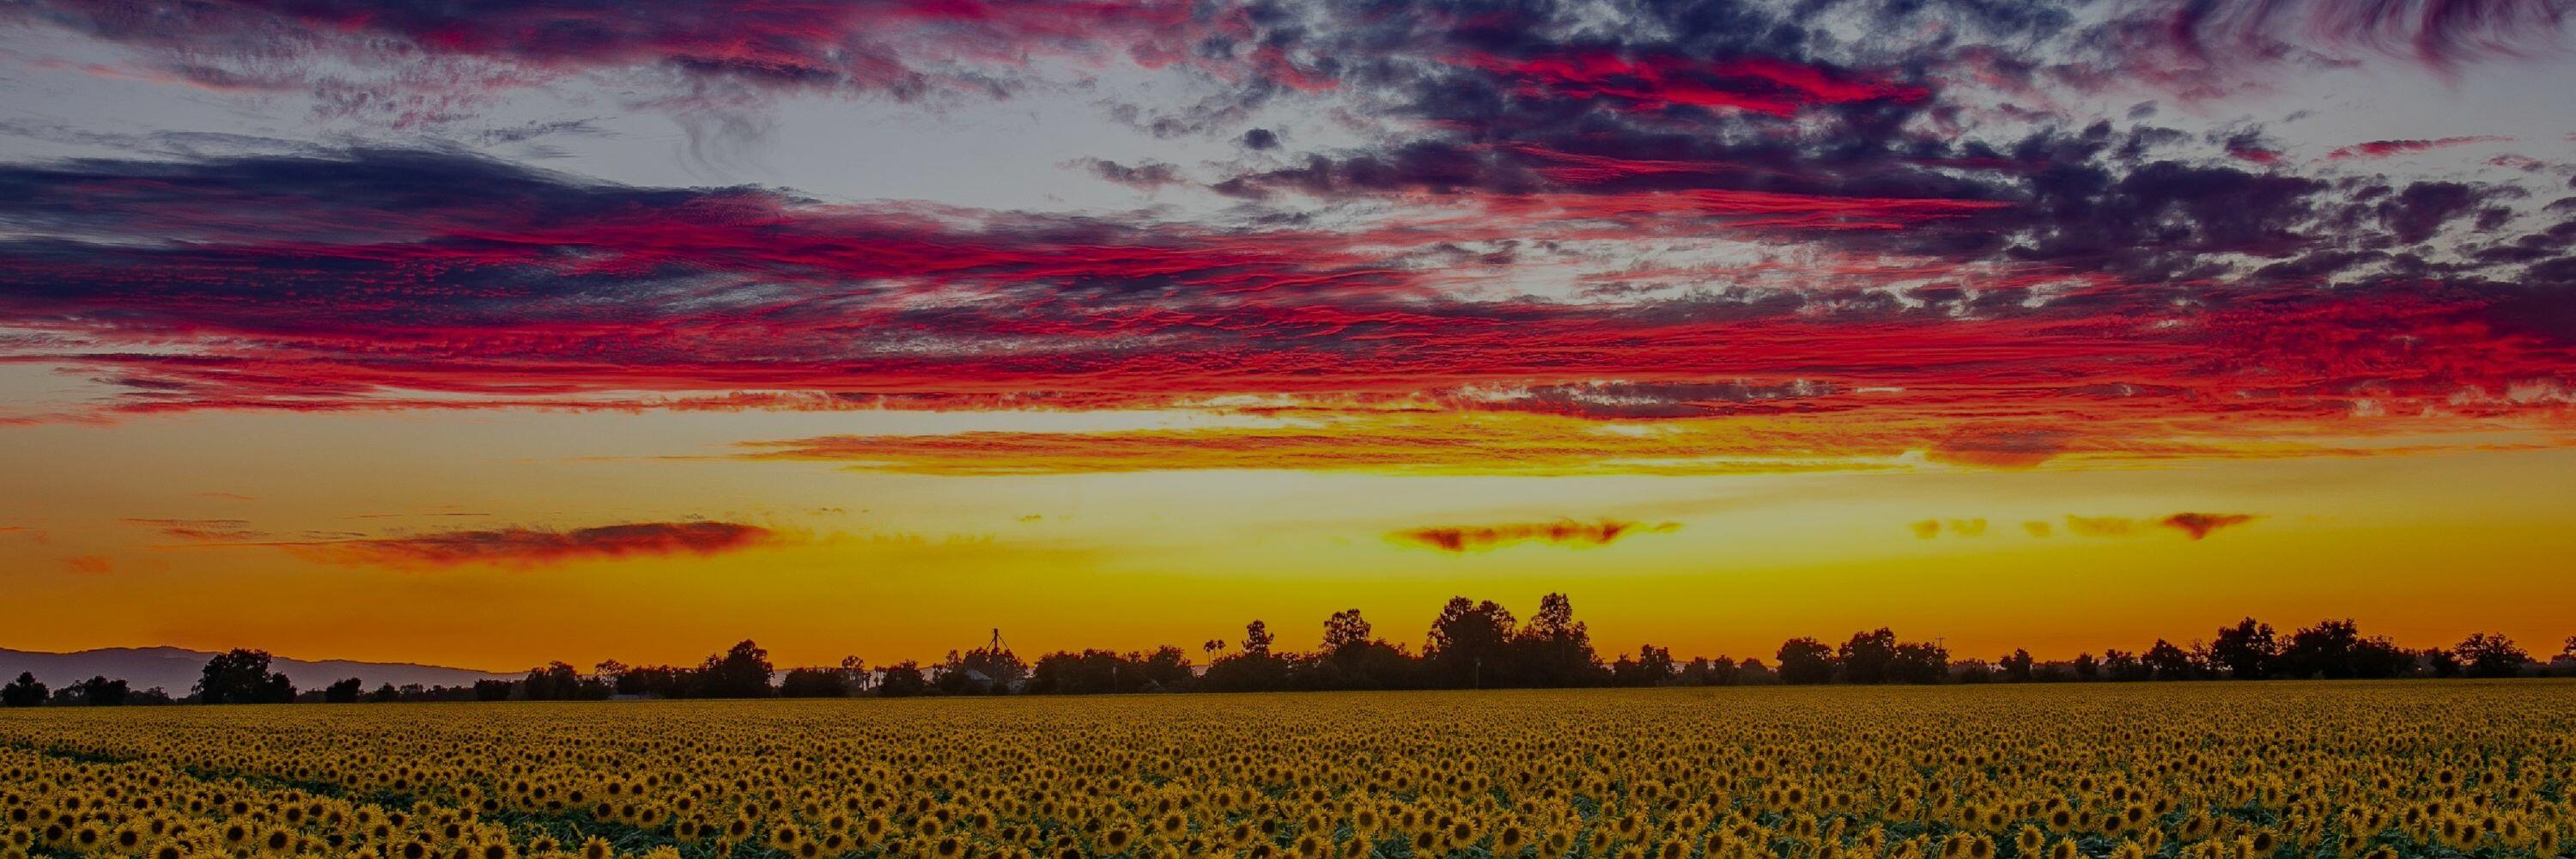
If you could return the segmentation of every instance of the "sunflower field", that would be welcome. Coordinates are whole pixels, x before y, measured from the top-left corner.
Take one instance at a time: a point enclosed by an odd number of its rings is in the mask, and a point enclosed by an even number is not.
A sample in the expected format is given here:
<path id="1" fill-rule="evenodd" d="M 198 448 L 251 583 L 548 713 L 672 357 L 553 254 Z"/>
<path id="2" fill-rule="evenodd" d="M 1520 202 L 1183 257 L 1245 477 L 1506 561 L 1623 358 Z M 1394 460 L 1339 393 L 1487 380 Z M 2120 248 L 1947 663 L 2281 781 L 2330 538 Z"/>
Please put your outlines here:
<path id="1" fill-rule="evenodd" d="M 2277 859 L 2566 856 L 2576 815 L 2576 685 L 2553 681 L 1846 687 L 722 702 L 718 701 L 30 709 L 0 713 L 0 856 L 523 857 L 737 857 L 1339 859 Z"/>

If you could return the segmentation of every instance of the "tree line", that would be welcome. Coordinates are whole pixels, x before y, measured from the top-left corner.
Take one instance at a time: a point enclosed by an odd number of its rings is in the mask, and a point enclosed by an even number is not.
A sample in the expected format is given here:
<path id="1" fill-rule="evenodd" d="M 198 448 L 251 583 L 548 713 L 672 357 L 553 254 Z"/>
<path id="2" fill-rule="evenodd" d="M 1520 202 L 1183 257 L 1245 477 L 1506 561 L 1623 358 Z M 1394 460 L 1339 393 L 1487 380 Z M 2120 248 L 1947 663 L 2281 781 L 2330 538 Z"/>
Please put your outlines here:
<path id="1" fill-rule="evenodd" d="M 300 692 L 263 651 L 238 649 L 210 658 L 196 687 L 183 699 L 100 676 L 53 691 L 26 673 L 0 689 L 0 703 L 10 707 L 204 703 L 357 703 L 645 698 L 723 698 L 1350 690 L 1938 683 L 2069 682 L 2450 677 L 2576 676 L 2576 635 L 2545 664 L 2502 634 L 2476 633 L 2449 647 L 2406 649 L 2384 636 L 2364 635 L 2353 620 L 2326 620 L 2285 633 L 2249 617 L 2182 646 L 2161 638 L 2137 651 L 2114 649 L 2043 663 L 2021 648 L 1993 659 L 1955 658 L 1940 641 L 1903 641 L 1888 627 L 1855 633 L 1837 645 L 1812 637 L 1791 638 L 1772 653 L 1772 662 L 1724 655 L 1683 660 L 1652 643 L 1605 661 L 1564 594 L 1548 594 L 1525 623 L 1497 602 L 1452 597 L 1429 628 L 1419 652 L 1380 637 L 1358 609 L 1336 612 L 1324 622 L 1320 647 L 1307 653 L 1281 649 L 1264 621 L 1250 621 L 1239 640 L 1209 639 L 1197 648 L 1208 661 L 1202 669 L 1179 645 L 1126 653 L 1101 649 L 1049 652 L 1030 664 L 999 642 L 949 654 L 935 665 L 906 661 L 873 669 L 855 655 L 830 666 L 775 668 L 766 650 L 747 639 L 692 666 L 630 666 L 610 659 L 585 672 L 563 661 L 538 667 L 516 680 L 488 679 L 466 687 L 381 686 L 370 692 L 356 677 Z"/>

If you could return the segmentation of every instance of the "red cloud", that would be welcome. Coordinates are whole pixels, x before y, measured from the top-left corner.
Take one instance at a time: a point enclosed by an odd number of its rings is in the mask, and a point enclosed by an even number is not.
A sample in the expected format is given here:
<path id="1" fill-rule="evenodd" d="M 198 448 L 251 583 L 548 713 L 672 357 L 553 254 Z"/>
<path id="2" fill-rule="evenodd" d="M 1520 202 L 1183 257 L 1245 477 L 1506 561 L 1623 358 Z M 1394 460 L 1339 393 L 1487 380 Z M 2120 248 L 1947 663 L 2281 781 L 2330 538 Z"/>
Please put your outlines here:
<path id="1" fill-rule="evenodd" d="M 1427 547 L 1453 553 L 1485 550 L 1518 543 L 1533 542 L 1580 547 L 1607 545 L 1635 533 L 1667 533 L 1678 529 L 1680 524 L 1669 522 L 1651 525 L 1635 522 L 1607 520 L 1587 524 L 1569 520 L 1564 522 L 1418 528 L 1390 533 L 1387 538 L 1396 542 Z"/>
<path id="2" fill-rule="evenodd" d="M 136 71 L 100 68 L 99 73 L 168 80 L 224 91 L 313 91 L 337 110 L 387 110 L 398 123 L 440 120 L 497 92 L 584 74 L 655 73 L 693 82 L 662 98 L 679 106 L 769 92 L 877 93 L 908 99 L 945 91 L 1006 91 L 1032 59 L 1125 60 L 1147 68 L 1199 61 L 1201 40 L 1250 35 L 1244 18 L 1171 0 L 857 0 L 629 0 L 600 4 L 521 3 L 427 4 L 374 0 L 325 3 L 213 0 L 158 6 L 147 15 L 118 0 L 35 0 L 0 7 L 0 21 L 49 24 L 135 49 L 155 67 Z M 351 68 L 325 71 L 332 60 Z"/>
<path id="3" fill-rule="evenodd" d="M 726 522 L 660 522 L 600 526 L 561 531 L 521 528 L 439 532 L 413 536 L 286 544 L 291 551 L 328 562 L 362 565 L 441 567 L 474 564 L 518 567 L 545 566 L 579 561 L 651 556 L 722 554 L 780 542 L 780 535 L 766 527 Z"/>
<path id="4" fill-rule="evenodd" d="M 86 575 L 101 575 L 113 572 L 115 565 L 112 558 L 100 555 L 84 555 L 64 558 L 63 563 L 67 569 L 75 573 Z"/>
<path id="5" fill-rule="evenodd" d="M 245 520 L 233 519 L 169 519 L 129 518 L 124 522 L 158 529 L 164 536 L 194 542 L 215 543 L 240 542 L 255 539 L 263 535 L 250 528 Z"/>
<path id="6" fill-rule="evenodd" d="M 2573 268 L 2545 259 L 2525 281 L 2367 283 L 2317 290 L 2301 272 L 2245 280 L 2138 278 L 2082 266 L 2132 249 L 2089 242 L 2052 262 L 1970 261 L 1903 251 L 1911 241 L 1985 240 L 2027 212 L 2007 200 L 1710 188 L 1457 193 L 1417 220 L 1339 230 L 1138 224 L 933 207 L 823 205 L 760 189 L 650 189 L 594 183 L 453 153 L 363 150 L 339 155 L 0 167 L 0 220 L 43 226 L 44 235 L 0 242 L 0 325 L 41 335 L 9 340 L 0 360 L 65 367 L 120 389 L 114 411 L 538 407 L 1114 409 L 1258 402 L 1367 426 L 1364 436 L 1280 429 L 1069 436 L 1014 434 L 786 442 L 770 453 L 944 473 L 1275 467 L 1705 473 L 1853 466 L 1844 458 L 1906 455 L 1991 469 L 2157 457 L 2405 453 L 2388 438 L 2547 423 L 2560 413 L 2575 329 L 2545 278 Z M 2245 195 L 2304 194 L 2305 180 L 2208 171 L 2157 177 L 2075 210 L 2158 211 L 2181 232 L 2241 236 L 2210 248 L 2256 255 L 2291 231 L 2243 211 Z M 1523 255 L 1538 272 L 1599 263 L 1549 244 L 1628 247 L 1704 237 L 1714 231 L 1798 247 L 1797 260 L 1592 270 L 1600 296 L 1540 298 L 1505 291 Z M 2373 205 L 2390 224 L 2438 227 L 2476 197 L 2407 192 Z M 1670 422 L 1653 433 L 1608 433 L 1601 421 Z M 1501 424 L 1494 412 L 1546 413 L 1573 420 Z M 1656 285 L 1688 289 L 1675 297 L 1627 297 Z M 2359 435 L 2377 444 L 2290 441 Z M 1796 415 L 1778 425 L 1729 419 Z"/>
<path id="7" fill-rule="evenodd" d="M 2250 514 L 2222 514 L 2183 512 L 2152 520 L 2140 520 L 2121 517 L 2090 517 L 2071 515 L 2066 517 L 2069 532 L 2081 536 L 2100 537 L 2127 536 L 2142 533 L 2149 527 L 2169 527 L 2183 532 L 2196 541 L 2219 529 L 2244 524 L 2260 517 Z M 2034 536 L 2046 536 L 2045 522 L 2028 523 Z"/>
<path id="8" fill-rule="evenodd" d="M 2184 531 L 2194 540 L 2202 539 L 2213 531 L 2246 523 L 2259 517 L 2248 514 L 2218 514 L 2186 512 L 2172 515 L 2160 520 L 2159 524 Z"/>
<path id="9" fill-rule="evenodd" d="M 2328 153 L 2327 158 L 2334 160 L 2373 159 L 2443 148 L 2489 142 L 2508 142 L 2513 138 L 2502 136 L 2481 135 L 2477 136 L 2459 136 L 2434 139 L 2409 139 L 2372 141 L 2338 148 Z"/>
<path id="10" fill-rule="evenodd" d="M 1810 106 L 1883 100 L 1905 103 L 1923 100 L 1930 92 L 1922 88 L 1842 75 L 1814 66 L 1766 57 L 1748 57 L 1714 62 L 1669 55 L 1653 55 L 1633 59 L 1605 51 L 1548 53 L 1524 59 L 1469 52 L 1449 58 L 1452 63 L 1494 73 L 1516 82 L 1523 97 L 1604 100 L 1634 111 L 1685 106 L 1735 109 L 1786 117 Z"/>

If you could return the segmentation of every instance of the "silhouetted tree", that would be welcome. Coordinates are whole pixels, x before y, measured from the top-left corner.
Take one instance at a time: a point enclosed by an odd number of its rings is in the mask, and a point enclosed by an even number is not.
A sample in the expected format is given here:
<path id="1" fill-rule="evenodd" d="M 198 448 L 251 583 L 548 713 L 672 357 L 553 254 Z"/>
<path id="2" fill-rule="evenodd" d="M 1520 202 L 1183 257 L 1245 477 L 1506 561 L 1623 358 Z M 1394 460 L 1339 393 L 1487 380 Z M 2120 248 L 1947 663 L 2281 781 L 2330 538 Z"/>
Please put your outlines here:
<path id="1" fill-rule="evenodd" d="M 838 669 L 810 668 L 797 668 L 787 672 L 781 680 L 778 692 L 781 697 L 808 698 L 843 697 L 849 694 L 847 677 Z"/>
<path id="2" fill-rule="evenodd" d="M 698 694 L 700 683 L 697 670 L 668 666 L 639 666 L 628 668 L 619 674 L 613 686 L 614 693 L 620 695 L 661 698 L 683 698 Z"/>
<path id="3" fill-rule="evenodd" d="M 1902 642 L 1893 649 L 1887 671 L 1887 679 L 1897 682 L 1924 684 L 1940 683 L 1949 676 L 1949 654 L 1943 645 L 1930 642 Z"/>
<path id="4" fill-rule="evenodd" d="M 1607 674 L 1589 640 L 1587 624 L 1574 620 L 1570 599 L 1560 592 L 1543 596 L 1538 610 L 1513 640 L 1512 649 L 1518 658 L 1505 674 L 1506 681 L 1514 684 L 1554 688 L 1592 685 L 1608 680 Z"/>
<path id="5" fill-rule="evenodd" d="M 580 697 L 581 678 L 574 666 L 557 660 L 544 667 L 531 669 L 522 682 L 522 689 L 526 700 L 541 701 L 574 700 Z"/>
<path id="6" fill-rule="evenodd" d="M 2153 679 L 2154 669 L 2142 661 L 2134 654 L 2116 649 L 2107 649 L 2102 660 L 2103 672 L 2109 680 L 2125 682 L 2143 681 Z"/>
<path id="7" fill-rule="evenodd" d="M 1611 683 L 1616 686 L 1641 687 L 1664 685 L 1676 679 L 1675 662 L 1668 649 L 1650 644 L 1642 644 L 1635 659 L 1622 655 L 1611 667 Z"/>
<path id="8" fill-rule="evenodd" d="M 744 698 L 767 697 L 772 694 L 770 683 L 774 670 L 768 659 L 768 652 L 746 638 L 723 653 L 709 656 L 697 671 L 700 694 L 711 698 Z"/>
<path id="9" fill-rule="evenodd" d="M 1124 661 L 1117 653 L 1108 650 L 1090 649 L 1078 653 L 1063 651 L 1046 654 L 1040 657 L 1033 668 L 1029 691 L 1044 694 L 1103 694 L 1123 691 L 1119 684 L 1126 679 Z"/>
<path id="10" fill-rule="evenodd" d="M 2413 656 L 2385 637 L 2363 637 L 2354 620 L 2322 620 L 2317 625 L 2296 630 L 2274 661 L 2273 675 L 2298 678 L 2321 677 L 2331 679 L 2396 677 L 2412 668 Z"/>
<path id="11" fill-rule="evenodd" d="M 1649 644 L 1641 644 L 1637 660 L 1641 671 L 1658 685 L 1670 682 L 1676 673 L 1678 664 L 1672 655 L 1670 649 Z"/>
<path id="12" fill-rule="evenodd" d="M 1777 673 L 1781 683 L 1805 685 L 1828 683 L 1833 679 L 1837 666 L 1836 652 L 1833 648 L 1811 637 L 1801 637 L 1784 642 L 1775 655 L 1778 664 Z"/>
<path id="13" fill-rule="evenodd" d="M 2185 650 L 2160 637 L 2140 658 L 2156 681 L 2172 681 L 2196 679 L 2200 673 L 2200 666 Z"/>
<path id="14" fill-rule="evenodd" d="M 1706 657 L 1695 657 L 1678 670 L 1678 682 L 1683 685 L 1704 686 L 1731 685 L 1735 681 L 1732 658 L 1722 655 L 1714 659 Z"/>
<path id="15" fill-rule="evenodd" d="M 13 708 L 38 706 L 45 703 L 49 695 L 46 685 L 36 680 L 31 672 L 23 672 L 15 680 L 4 687 L 0 687 L 0 705 Z"/>
<path id="16" fill-rule="evenodd" d="M 510 681 L 494 679 L 484 679 L 475 681 L 472 688 L 474 699 L 478 701 L 507 701 L 511 696 L 514 686 Z M 390 694 L 394 691 L 389 684 L 379 690 L 379 694 Z"/>
<path id="17" fill-rule="evenodd" d="M 1029 667 L 1008 649 L 986 646 L 960 653 L 951 651 L 942 666 L 938 684 L 942 691 L 951 694 L 984 694 L 1017 690 L 1028 676 Z"/>
<path id="18" fill-rule="evenodd" d="M 1121 674 L 1134 674 L 1137 689 L 1141 691 L 1181 691 L 1190 686 L 1195 676 L 1192 670 L 1192 663 L 1180 647 L 1172 645 L 1162 645 L 1152 652 L 1143 654 L 1129 654 L 1126 658 L 1129 668 Z"/>
<path id="19" fill-rule="evenodd" d="M 1836 651 L 1844 680 L 1856 684 L 1877 684 L 1888 681 L 1889 668 L 1894 658 L 1897 639 L 1892 630 L 1882 627 L 1873 632 L 1856 633 Z"/>
<path id="20" fill-rule="evenodd" d="M 1461 595 L 1448 601 L 1430 629 L 1424 651 L 1426 677 L 1433 685 L 1455 688 L 1507 685 L 1501 680 L 1507 668 L 1508 650 L 1513 640 L 1515 620 L 1508 610 L 1493 601 L 1474 602 Z"/>
<path id="21" fill-rule="evenodd" d="M 1264 622 L 1256 619 L 1247 624 L 1244 639 L 1237 653 L 1214 660 L 1201 680 L 1204 687 L 1214 691 L 1242 692 L 1249 691 L 1275 691 L 1289 688 L 1291 680 L 1291 664 L 1289 660 L 1272 652 L 1273 639 Z"/>
<path id="22" fill-rule="evenodd" d="M 124 706 L 127 702 L 130 691 L 128 681 L 121 679 L 110 679 L 103 676 L 95 676 L 72 687 L 77 690 L 80 703 L 85 706 Z"/>
<path id="23" fill-rule="evenodd" d="M 837 669 L 843 676 L 845 687 L 853 694 L 864 692 L 869 689 L 872 678 L 863 659 L 855 655 L 847 655 L 840 660 Z"/>
<path id="24" fill-rule="evenodd" d="M 2072 666 L 2074 673 L 2079 680 L 2090 681 L 2098 679 L 2102 673 L 2101 662 L 2088 652 L 2080 652 L 2073 662 Z"/>
<path id="25" fill-rule="evenodd" d="M 1954 663 L 1953 674 L 1958 683 L 1968 684 L 1972 683 L 1979 684 L 1993 682 L 1994 672 L 1991 665 L 1980 659 L 1967 659 Z"/>
<path id="26" fill-rule="evenodd" d="M 273 657 L 265 651 L 237 648 L 211 658 L 202 671 L 197 690 L 200 702 L 211 704 L 288 703 L 295 698 L 295 690 L 290 679 L 282 673 L 269 672 Z"/>
<path id="27" fill-rule="evenodd" d="M 2014 682 L 2030 682 L 2034 677 L 2034 658 L 2024 649 L 2016 649 L 2013 653 L 1999 659 L 1998 665 L 2004 678 Z"/>
<path id="28" fill-rule="evenodd" d="M 1417 662 L 1400 647 L 1372 637 L 1373 627 L 1356 608 L 1333 614 L 1325 624 L 1322 649 L 1300 667 L 1297 687 L 1311 689 L 1386 689 L 1407 688 L 1419 684 Z"/>
<path id="29" fill-rule="evenodd" d="M 1363 618 L 1359 609 L 1354 608 L 1336 612 L 1325 621 L 1321 647 L 1322 652 L 1329 654 L 1350 647 L 1365 645 L 1371 641 L 1373 629 L 1371 624 Z"/>
<path id="30" fill-rule="evenodd" d="M 2483 678 L 2512 677 L 2519 673 L 2523 665 L 2531 661 L 2530 656 L 2503 634 L 2473 633 L 2452 649 L 2450 653 L 2466 676 Z"/>
<path id="31" fill-rule="evenodd" d="M 877 685 L 878 694 L 885 697 L 910 697 L 922 694 L 930 688 L 917 662 L 909 659 L 883 669 L 883 675 Z"/>
<path id="32" fill-rule="evenodd" d="M 324 702 L 339 704 L 357 703 L 362 695 L 363 685 L 361 678 L 351 677 L 330 684 L 324 691 Z"/>
<path id="33" fill-rule="evenodd" d="M 2225 670 L 2228 676 L 2237 679 L 2264 679 L 2279 652 L 2273 627 L 2247 616 L 2235 626 L 2220 628 L 2209 647 L 2208 663 Z"/>

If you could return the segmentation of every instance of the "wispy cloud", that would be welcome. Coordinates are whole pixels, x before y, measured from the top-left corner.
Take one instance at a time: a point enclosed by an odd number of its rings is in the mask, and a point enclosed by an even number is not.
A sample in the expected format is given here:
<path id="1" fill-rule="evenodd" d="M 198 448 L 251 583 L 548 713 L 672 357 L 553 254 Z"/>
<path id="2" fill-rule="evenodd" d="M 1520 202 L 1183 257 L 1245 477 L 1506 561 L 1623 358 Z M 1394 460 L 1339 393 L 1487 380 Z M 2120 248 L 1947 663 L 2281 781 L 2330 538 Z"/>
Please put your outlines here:
<path id="1" fill-rule="evenodd" d="M 1934 539 L 1946 531 L 1953 536 L 1971 538 L 1984 536 L 1988 528 L 1988 520 L 1981 518 L 1954 518 L 1950 519 L 1925 519 L 1910 523 L 1908 527 L 1919 539 Z"/>
<path id="2" fill-rule="evenodd" d="M 559 531 L 533 528 L 445 531 L 405 536 L 278 544 L 298 554 L 321 561 L 353 565 L 408 567 L 447 567 L 469 565 L 536 567 L 578 562 L 659 556 L 710 556 L 782 543 L 786 536 L 765 527 L 738 523 L 702 522 L 652 522 L 598 526 Z"/>
<path id="3" fill-rule="evenodd" d="M 2068 515 L 2065 519 L 2068 533 L 2088 537 L 2109 537 L 2130 536 L 2145 533 L 2152 528 L 2169 528 L 2184 533 L 2192 540 L 2197 541 L 2218 530 L 2243 525 L 2261 517 L 2253 514 L 2184 512 L 2153 519 L 2134 519 L 2125 517 Z M 2033 528 L 2033 536 L 2045 536 L 2042 528 Z M 2029 525 L 2046 526 L 2045 522 L 2034 522 Z"/>
<path id="4" fill-rule="evenodd" d="M 1451 553 L 1481 551 L 1525 543 L 1580 547 L 1604 546 L 1637 534 L 1668 533 L 1679 529 L 1679 523 L 1668 522 L 1651 524 L 1631 521 L 1603 520 L 1590 523 L 1566 520 L 1552 523 L 1519 523 L 1473 526 L 1442 526 L 1407 529 L 1387 534 L 1388 539 L 1401 544 L 1424 547 Z"/>
<path id="5" fill-rule="evenodd" d="M 2476 135 L 2426 139 L 2377 140 L 2338 148 L 2328 153 L 2327 158 L 2333 160 L 2372 159 L 2460 146 L 2492 142 L 2510 142 L 2509 136 Z"/>

